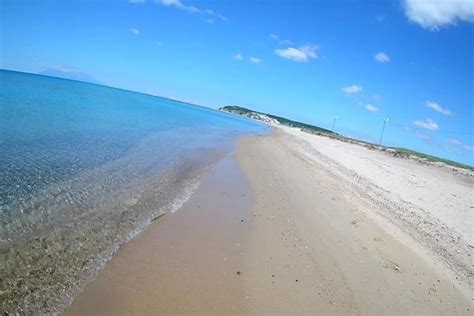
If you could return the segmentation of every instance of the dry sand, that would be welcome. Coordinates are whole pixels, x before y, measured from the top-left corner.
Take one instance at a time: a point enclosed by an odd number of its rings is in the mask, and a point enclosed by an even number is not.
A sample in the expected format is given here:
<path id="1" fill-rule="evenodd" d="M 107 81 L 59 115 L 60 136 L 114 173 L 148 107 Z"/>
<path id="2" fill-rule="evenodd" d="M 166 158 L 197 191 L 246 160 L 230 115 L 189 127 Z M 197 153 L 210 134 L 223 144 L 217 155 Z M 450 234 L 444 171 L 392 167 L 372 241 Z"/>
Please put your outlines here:
<path id="1" fill-rule="evenodd" d="M 474 271 L 472 257 L 474 253 L 474 172 L 464 169 L 449 166 L 443 163 L 435 163 L 423 161 L 417 158 L 409 159 L 395 157 L 390 153 L 372 149 L 356 144 L 351 144 L 330 138 L 307 133 L 292 128 L 280 127 L 282 133 L 294 136 L 287 144 L 293 152 L 306 158 L 315 167 L 324 168 L 326 174 L 338 179 L 340 184 L 345 187 L 345 195 L 353 201 L 357 207 L 373 217 L 377 221 L 384 219 L 383 224 L 389 223 L 394 225 L 383 225 L 394 235 L 408 235 L 415 246 L 420 246 L 419 252 L 423 253 L 428 250 L 432 260 L 448 266 L 464 284 L 467 288 L 474 289 Z"/>
<path id="2" fill-rule="evenodd" d="M 227 159 L 205 178 L 195 193 L 182 209 L 155 222 L 143 233 L 123 247 L 113 258 L 99 275 L 75 300 L 65 314 L 269 314 L 381 314 L 472 315 L 473 303 L 472 276 L 472 231 L 467 225 L 472 222 L 472 178 L 443 169 L 393 157 L 355 145 L 287 129 L 278 128 L 272 135 L 242 138 L 236 150 L 236 159 L 241 171 L 235 166 L 232 157 Z M 415 190 L 421 183 L 425 185 L 425 189 Z M 455 200 L 448 194 L 457 194 Z"/>

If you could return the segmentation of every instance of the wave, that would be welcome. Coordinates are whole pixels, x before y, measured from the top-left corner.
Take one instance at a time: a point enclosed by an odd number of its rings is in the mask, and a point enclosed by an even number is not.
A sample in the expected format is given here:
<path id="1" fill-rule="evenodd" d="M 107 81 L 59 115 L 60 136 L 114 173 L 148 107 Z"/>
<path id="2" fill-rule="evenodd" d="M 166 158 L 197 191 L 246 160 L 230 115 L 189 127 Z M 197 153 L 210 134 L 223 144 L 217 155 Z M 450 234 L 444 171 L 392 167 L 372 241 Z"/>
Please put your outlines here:
<path id="1" fill-rule="evenodd" d="M 32 313 L 56 313 L 64 309 L 87 282 L 93 279 L 98 272 L 117 250 L 120 246 L 140 233 L 150 222 L 164 214 L 176 211 L 184 204 L 198 185 L 202 176 L 212 165 L 227 153 L 222 149 L 203 149 L 188 151 L 174 157 L 166 164 L 162 161 L 156 161 L 150 153 L 149 147 L 153 142 L 147 142 L 124 157 L 106 165 L 85 172 L 69 180 L 48 187 L 31 199 L 18 202 L 3 209 L 1 239 L 7 241 L 7 245 L 0 255 L 0 262 L 4 262 L 1 282 L 1 309 L 9 312 Z"/>

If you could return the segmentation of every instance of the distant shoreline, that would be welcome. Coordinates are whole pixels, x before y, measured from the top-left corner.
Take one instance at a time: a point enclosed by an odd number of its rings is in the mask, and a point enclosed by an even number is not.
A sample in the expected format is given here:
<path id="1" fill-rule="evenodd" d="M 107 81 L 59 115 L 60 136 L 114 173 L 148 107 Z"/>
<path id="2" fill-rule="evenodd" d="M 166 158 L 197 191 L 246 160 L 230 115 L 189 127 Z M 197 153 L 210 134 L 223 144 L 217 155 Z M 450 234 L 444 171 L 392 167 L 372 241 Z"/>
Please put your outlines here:
<path id="1" fill-rule="evenodd" d="M 354 143 L 373 149 L 382 151 L 386 151 L 396 157 L 417 159 L 426 162 L 443 163 L 449 166 L 474 171 L 474 166 L 468 165 L 454 161 L 430 155 L 404 148 L 386 146 L 348 137 L 321 127 L 300 122 L 291 120 L 271 114 L 260 112 L 237 106 L 225 106 L 220 108 L 218 110 L 250 118 L 255 120 L 259 120 L 271 125 L 281 125 L 301 129 L 302 131 L 315 134 L 334 138 L 345 142 Z"/>

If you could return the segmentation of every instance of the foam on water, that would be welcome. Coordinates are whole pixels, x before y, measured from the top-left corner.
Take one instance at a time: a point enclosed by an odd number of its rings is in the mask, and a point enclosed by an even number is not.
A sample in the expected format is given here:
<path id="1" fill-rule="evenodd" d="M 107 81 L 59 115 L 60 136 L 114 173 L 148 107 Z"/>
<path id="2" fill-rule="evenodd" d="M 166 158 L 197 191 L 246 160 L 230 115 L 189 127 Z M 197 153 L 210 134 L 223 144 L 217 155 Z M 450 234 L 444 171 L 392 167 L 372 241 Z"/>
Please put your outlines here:
<path id="1" fill-rule="evenodd" d="M 7 71 L 0 71 L 0 311 L 54 313 L 60 311 L 123 243 L 136 235 L 154 219 L 165 213 L 177 210 L 192 193 L 202 175 L 216 162 L 228 153 L 239 135 L 265 132 L 265 128 L 259 124 L 215 111 L 160 98 L 90 84 Z"/>

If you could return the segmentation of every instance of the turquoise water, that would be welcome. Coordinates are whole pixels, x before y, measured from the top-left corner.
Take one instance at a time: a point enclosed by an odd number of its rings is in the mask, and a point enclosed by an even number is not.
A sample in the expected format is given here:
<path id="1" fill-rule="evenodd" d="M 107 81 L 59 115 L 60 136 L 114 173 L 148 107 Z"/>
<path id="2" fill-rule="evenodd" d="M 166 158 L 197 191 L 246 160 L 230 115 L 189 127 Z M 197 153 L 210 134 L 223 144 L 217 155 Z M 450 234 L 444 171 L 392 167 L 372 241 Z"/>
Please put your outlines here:
<path id="1" fill-rule="evenodd" d="M 266 127 L 255 122 L 216 111 L 161 98 L 90 84 L 29 74 L 0 70 L 0 310 L 27 312 L 55 312 L 62 309 L 87 280 L 93 278 L 97 271 L 119 246 L 140 231 L 151 221 L 162 214 L 176 210 L 190 195 L 204 172 L 233 149 L 237 136 L 253 133 L 266 133 Z"/>

